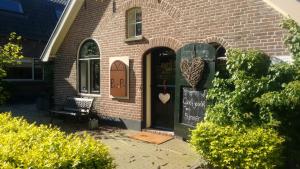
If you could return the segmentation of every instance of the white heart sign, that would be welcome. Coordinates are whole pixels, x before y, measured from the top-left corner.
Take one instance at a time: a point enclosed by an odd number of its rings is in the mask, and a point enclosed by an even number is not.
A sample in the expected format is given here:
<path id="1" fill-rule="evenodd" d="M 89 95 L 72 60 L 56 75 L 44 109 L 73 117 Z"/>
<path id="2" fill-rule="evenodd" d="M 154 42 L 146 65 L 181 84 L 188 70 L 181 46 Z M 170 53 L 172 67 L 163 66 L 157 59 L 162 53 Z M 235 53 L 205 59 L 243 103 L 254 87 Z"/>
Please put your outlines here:
<path id="1" fill-rule="evenodd" d="M 170 100 L 170 94 L 168 93 L 159 93 L 159 98 L 162 103 L 165 104 Z"/>

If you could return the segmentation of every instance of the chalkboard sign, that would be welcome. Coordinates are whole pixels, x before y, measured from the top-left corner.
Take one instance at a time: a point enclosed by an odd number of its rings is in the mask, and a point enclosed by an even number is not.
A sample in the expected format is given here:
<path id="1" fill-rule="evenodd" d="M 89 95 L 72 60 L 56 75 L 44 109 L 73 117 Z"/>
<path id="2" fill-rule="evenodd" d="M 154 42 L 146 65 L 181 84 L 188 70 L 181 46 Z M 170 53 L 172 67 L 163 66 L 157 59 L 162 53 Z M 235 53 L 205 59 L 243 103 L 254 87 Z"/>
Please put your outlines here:
<path id="1" fill-rule="evenodd" d="M 206 98 L 207 90 L 198 91 L 191 88 L 183 88 L 182 93 L 182 123 L 189 125 L 194 126 L 199 122 L 204 119 L 204 116 L 206 104 Z"/>

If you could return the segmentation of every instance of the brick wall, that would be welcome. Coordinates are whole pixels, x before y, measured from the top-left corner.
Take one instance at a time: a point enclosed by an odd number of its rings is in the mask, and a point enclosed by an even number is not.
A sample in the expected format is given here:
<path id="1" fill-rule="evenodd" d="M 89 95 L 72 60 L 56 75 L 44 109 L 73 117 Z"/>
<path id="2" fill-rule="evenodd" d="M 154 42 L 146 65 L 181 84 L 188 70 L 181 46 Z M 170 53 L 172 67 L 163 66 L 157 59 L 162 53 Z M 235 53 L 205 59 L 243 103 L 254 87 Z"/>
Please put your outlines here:
<path id="1" fill-rule="evenodd" d="M 246 49 L 251 48 L 257 48 L 262 50 L 271 56 L 288 55 L 287 51 L 283 43 L 283 37 L 285 32 L 279 26 L 282 19 L 281 15 L 266 4 L 261 0 L 160 0 L 116 0 L 117 8 L 116 14 L 112 10 L 112 0 L 87 0 L 83 6 L 58 52 L 55 61 L 55 104 L 62 104 L 66 96 L 77 94 L 76 71 L 76 62 L 78 47 L 83 40 L 90 37 L 96 40 L 100 44 L 101 58 L 101 97 L 96 97 L 95 106 L 99 114 L 135 120 L 141 120 L 143 113 L 143 66 L 142 68 L 143 55 L 147 50 L 154 47 L 163 46 L 168 47 L 176 51 L 182 46 L 189 43 L 198 42 L 217 42 L 225 46 L 226 48 L 237 47 Z M 119 57 L 122 56 L 130 56 L 130 100 L 112 100 L 109 96 L 109 57 Z M 126 10 L 136 6 L 142 8 L 143 22 L 143 35 L 146 40 L 126 43 L 126 26 Z"/>

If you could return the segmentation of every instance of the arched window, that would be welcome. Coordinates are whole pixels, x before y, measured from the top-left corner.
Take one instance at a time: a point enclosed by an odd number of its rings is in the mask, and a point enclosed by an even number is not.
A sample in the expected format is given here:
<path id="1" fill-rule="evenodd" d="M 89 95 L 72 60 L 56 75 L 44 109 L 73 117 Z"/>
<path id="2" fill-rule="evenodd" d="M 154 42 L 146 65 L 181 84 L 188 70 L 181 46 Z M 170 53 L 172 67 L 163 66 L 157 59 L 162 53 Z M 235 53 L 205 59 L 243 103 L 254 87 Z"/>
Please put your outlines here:
<path id="1" fill-rule="evenodd" d="M 89 39 L 84 42 L 80 47 L 78 59 L 79 73 L 79 92 L 81 93 L 94 94 L 100 94 L 100 54 L 99 49 L 97 43 L 93 40 Z"/>
<path id="2" fill-rule="evenodd" d="M 226 76 L 227 73 L 226 68 L 226 63 L 227 59 L 226 54 L 226 49 L 220 44 L 216 42 L 212 42 L 208 44 L 212 45 L 215 48 L 216 52 L 216 71 L 217 71 L 222 75 Z"/>
<path id="3" fill-rule="evenodd" d="M 127 38 L 133 38 L 138 37 L 142 35 L 142 13 L 141 8 L 137 7 L 135 8 L 129 9 L 127 12 Z"/>

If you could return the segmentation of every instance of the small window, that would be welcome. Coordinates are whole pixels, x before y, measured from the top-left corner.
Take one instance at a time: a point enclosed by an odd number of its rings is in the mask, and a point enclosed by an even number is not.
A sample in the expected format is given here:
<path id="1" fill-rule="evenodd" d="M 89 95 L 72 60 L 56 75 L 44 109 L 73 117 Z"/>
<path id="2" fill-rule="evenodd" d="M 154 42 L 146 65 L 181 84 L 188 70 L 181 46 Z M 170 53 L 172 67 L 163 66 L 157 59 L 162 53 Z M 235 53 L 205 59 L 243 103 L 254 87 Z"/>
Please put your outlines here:
<path id="1" fill-rule="evenodd" d="M 39 59 L 36 59 L 26 58 L 21 60 L 21 63 L 14 66 L 11 66 L 7 68 L 7 75 L 5 79 L 6 80 L 11 81 L 15 81 L 34 80 L 43 80 L 44 76 L 44 69 L 42 64 Z"/>
<path id="2" fill-rule="evenodd" d="M 79 67 L 79 91 L 80 93 L 93 94 L 100 94 L 100 54 L 99 49 L 97 43 L 93 40 L 86 40 L 81 46 L 79 53 L 78 65 Z"/>
<path id="3" fill-rule="evenodd" d="M 220 75 L 224 77 L 228 76 L 228 73 L 226 69 L 226 63 L 227 59 L 226 54 L 226 49 L 220 44 L 216 42 L 213 42 L 209 44 L 211 45 L 215 48 L 216 52 L 216 71 L 218 71 Z"/>
<path id="4" fill-rule="evenodd" d="M 19 1 L 15 0 L 1 0 L 0 3 L 0 10 L 2 10 L 18 13 L 23 13 L 23 9 L 21 3 Z"/>
<path id="5" fill-rule="evenodd" d="M 133 8 L 127 11 L 127 38 L 132 38 L 137 37 L 142 35 L 142 15 L 141 8 Z"/>

